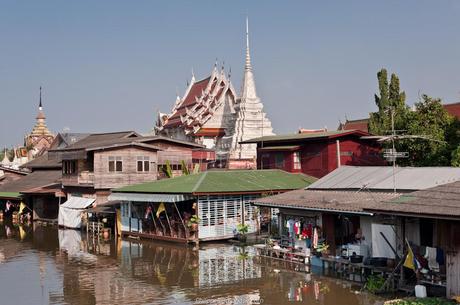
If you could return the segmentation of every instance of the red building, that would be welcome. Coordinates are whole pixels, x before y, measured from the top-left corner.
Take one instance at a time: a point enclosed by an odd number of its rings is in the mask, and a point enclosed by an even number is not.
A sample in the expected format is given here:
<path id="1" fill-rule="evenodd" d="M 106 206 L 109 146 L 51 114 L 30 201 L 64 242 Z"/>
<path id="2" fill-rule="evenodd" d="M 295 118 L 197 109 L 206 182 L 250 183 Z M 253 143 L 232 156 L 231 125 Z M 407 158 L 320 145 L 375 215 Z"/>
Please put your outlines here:
<path id="1" fill-rule="evenodd" d="M 287 135 L 267 136 L 242 142 L 240 144 L 257 143 L 257 157 L 258 169 L 282 169 L 289 172 L 301 172 L 319 178 L 329 173 L 341 165 L 357 165 L 361 166 L 372 165 L 384 165 L 385 163 L 381 153 L 381 145 L 374 140 L 361 138 L 369 133 L 359 130 L 325 131 L 314 131 L 310 130 L 302 132 L 302 129 L 300 133 Z"/>

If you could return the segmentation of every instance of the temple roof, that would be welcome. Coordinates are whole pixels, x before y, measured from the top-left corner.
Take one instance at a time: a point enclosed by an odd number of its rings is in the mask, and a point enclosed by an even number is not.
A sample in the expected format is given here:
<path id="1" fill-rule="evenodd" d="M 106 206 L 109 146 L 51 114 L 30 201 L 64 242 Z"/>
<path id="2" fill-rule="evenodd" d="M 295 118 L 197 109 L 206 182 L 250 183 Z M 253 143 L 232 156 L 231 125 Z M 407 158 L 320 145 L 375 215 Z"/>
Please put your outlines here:
<path id="1" fill-rule="evenodd" d="M 218 71 L 216 66 L 210 76 L 198 81 L 193 77 L 189 86 L 183 98 L 178 97 L 171 113 L 162 126 L 164 128 L 172 128 L 182 126 L 189 132 L 197 132 L 205 122 L 209 120 L 214 112 L 218 107 L 224 94 L 230 93 L 235 99 L 236 95 L 230 81 L 225 75 L 223 71 Z"/>

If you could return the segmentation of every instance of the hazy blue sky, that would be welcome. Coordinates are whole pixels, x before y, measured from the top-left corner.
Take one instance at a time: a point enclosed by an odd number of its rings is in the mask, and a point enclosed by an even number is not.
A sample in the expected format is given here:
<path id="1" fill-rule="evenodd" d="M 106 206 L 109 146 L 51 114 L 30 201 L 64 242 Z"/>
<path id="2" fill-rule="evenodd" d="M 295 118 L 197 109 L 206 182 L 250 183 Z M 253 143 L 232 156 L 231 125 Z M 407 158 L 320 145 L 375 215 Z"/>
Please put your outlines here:
<path id="1" fill-rule="evenodd" d="M 94 1 L 0 0 L 0 146 L 21 144 L 23 136 L 32 129 L 37 109 L 39 85 L 44 86 L 44 104 L 48 125 L 52 131 L 58 132 L 67 127 L 74 132 L 90 132 L 124 130 L 149 131 L 152 127 L 157 109 L 167 112 L 171 109 L 177 89 L 182 95 L 193 68 L 198 79 L 210 73 L 216 57 L 225 61 L 226 70 L 231 66 L 234 85 L 239 92 L 244 62 L 244 17 L 249 14 L 253 66 L 259 95 L 277 133 L 294 132 L 298 127 L 336 129 L 339 118 L 362 118 L 375 109 L 373 95 L 377 90 L 376 73 L 382 66 L 398 74 L 410 104 L 417 100 L 419 92 L 442 98 L 446 102 L 460 101 L 460 1 L 395 1 L 233 1 Z"/>

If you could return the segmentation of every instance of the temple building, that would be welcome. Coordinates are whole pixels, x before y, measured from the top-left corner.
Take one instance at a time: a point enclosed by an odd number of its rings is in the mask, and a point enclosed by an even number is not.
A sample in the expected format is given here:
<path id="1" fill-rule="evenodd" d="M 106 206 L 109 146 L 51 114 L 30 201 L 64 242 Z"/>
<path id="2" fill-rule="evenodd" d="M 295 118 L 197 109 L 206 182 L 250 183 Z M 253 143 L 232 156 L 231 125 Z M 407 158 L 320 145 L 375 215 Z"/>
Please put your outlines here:
<path id="1" fill-rule="evenodd" d="M 51 145 L 53 141 L 55 136 L 48 130 L 46 123 L 46 119 L 45 115 L 43 111 L 42 98 L 42 89 L 40 86 L 40 93 L 38 113 L 36 118 L 36 122 L 33 128 L 31 133 L 24 137 L 24 145 L 28 152 L 28 159 L 30 160 L 34 158 L 43 154 Z"/>
<path id="2" fill-rule="evenodd" d="M 230 72 L 226 76 L 223 68 L 219 71 L 216 63 L 209 77 L 201 80 L 196 80 L 194 74 L 183 97 L 178 96 L 170 114 L 159 113 L 154 132 L 169 137 L 196 142 L 216 151 L 216 162 L 218 167 L 235 168 L 256 168 L 257 144 L 238 144 L 243 141 L 262 136 L 273 135 L 271 123 L 263 109 L 263 104 L 257 95 L 249 47 L 249 39 L 248 22 L 246 22 L 246 58 L 241 93 L 238 97 L 230 79 Z"/>

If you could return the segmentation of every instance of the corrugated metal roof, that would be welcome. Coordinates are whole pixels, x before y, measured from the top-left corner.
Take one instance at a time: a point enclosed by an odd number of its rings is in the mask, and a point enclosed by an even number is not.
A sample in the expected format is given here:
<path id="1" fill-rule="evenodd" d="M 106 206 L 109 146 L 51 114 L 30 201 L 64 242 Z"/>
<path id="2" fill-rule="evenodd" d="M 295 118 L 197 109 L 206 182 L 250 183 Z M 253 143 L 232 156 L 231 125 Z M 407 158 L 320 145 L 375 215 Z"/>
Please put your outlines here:
<path id="1" fill-rule="evenodd" d="M 393 190 L 393 168 L 390 166 L 342 166 L 308 186 L 309 189 L 361 189 L 382 190 L 389 191 Z M 404 191 L 412 191 L 421 190 L 460 180 L 460 168 L 450 167 L 396 167 L 395 170 L 394 180 L 397 190 Z"/>
<path id="2" fill-rule="evenodd" d="M 310 190 L 309 190 L 302 189 L 288 192 L 273 196 L 261 198 L 255 200 L 255 205 L 269 206 L 273 207 L 295 209 L 330 212 L 359 213 L 366 213 L 364 208 L 372 207 L 381 202 L 397 198 L 401 194 L 363 191 L 359 192 L 353 191 Z M 371 212 L 367 212 L 369 215 Z"/>

